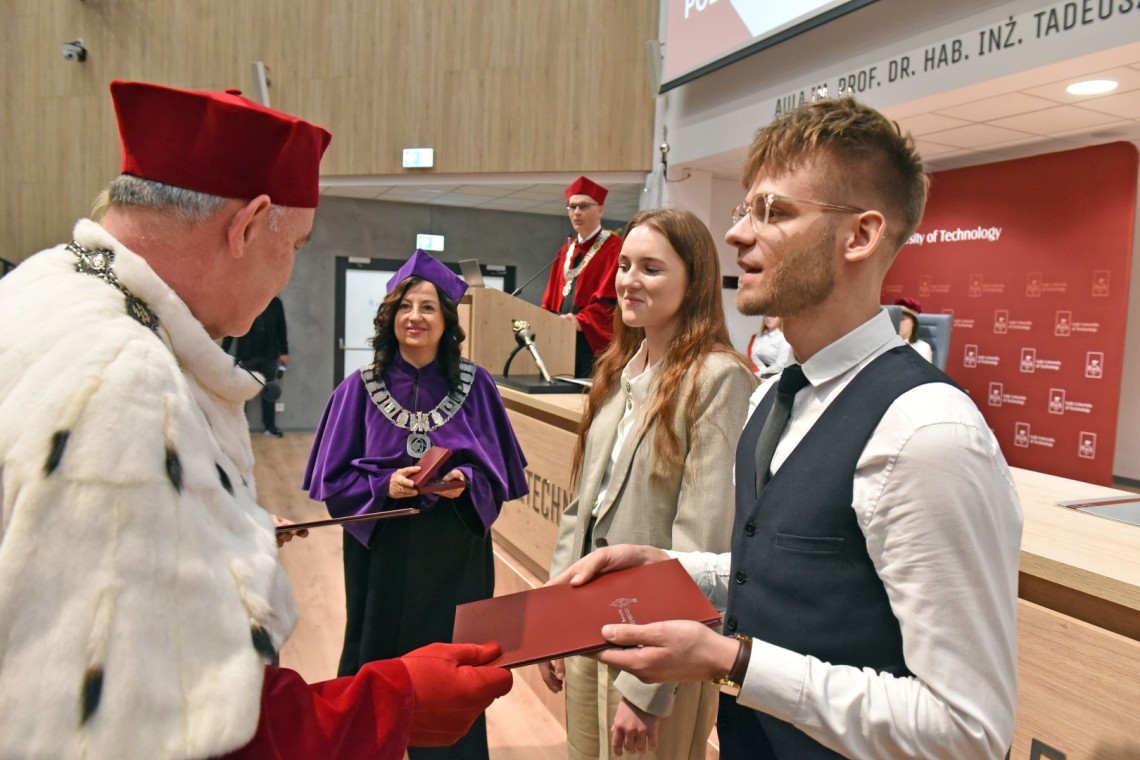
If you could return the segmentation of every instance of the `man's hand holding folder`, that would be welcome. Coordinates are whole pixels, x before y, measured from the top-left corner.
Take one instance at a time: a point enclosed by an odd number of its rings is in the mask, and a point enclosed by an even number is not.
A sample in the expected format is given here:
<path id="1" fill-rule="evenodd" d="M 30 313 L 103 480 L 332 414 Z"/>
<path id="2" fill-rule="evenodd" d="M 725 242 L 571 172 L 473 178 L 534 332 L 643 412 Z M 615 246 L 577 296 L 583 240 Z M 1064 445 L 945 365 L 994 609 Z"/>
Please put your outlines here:
<path id="1" fill-rule="evenodd" d="M 631 673 L 644 681 L 652 683 L 715 680 L 723 677 L 732 670 L 741 646 L 737 640 L 720 634 L 704 624 L 690 620 L 666 620 L 642 625 L 632 624 L 606 624 L 601 629 L 601 635 L 609 648 L 596 652 L 592 657 L 608 665 Z M 547 587 L 561 585 L 580 587 L 611 573 L 667 560 L 670 556 L 663 550 L 655 547 L 624 544 L 600 548 L 582 558 L 547 583 Z"/>
<path id="2" fill-rule="evenodd" d="M 457 608 L 453 641 L 460 642 L 499 641 L 504 654 L 491 664 L 509 667 L 541 662 L 574 654 L 588 653 L 615 645 L 602 636 L 603 626 L 622 623 L 635 624 L 684 619 L 702 627 L 719 624 L 720 616 L 676 559 L 644 565 L 633 565 L 619 572 L 608 573 L 589 584 L 558 584 L 462 605 Z"/>

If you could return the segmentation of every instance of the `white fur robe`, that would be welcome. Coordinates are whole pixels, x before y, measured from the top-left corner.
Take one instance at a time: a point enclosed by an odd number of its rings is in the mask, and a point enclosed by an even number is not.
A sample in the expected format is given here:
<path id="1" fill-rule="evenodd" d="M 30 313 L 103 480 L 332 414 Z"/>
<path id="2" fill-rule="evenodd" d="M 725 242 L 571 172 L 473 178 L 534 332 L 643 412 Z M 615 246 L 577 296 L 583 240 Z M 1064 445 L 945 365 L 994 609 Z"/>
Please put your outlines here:
<path id="1" fill-rule="evenodd" d="M 76 257 L 61 246 L 31 257 L 0 282 L 0 758 L 204 758 L 244 746 L 256 730 L 265 660 L 284 643 L 296 619 L 292 593 L 279 561 L 270 517 L 256 504 L 251 447 L 242 405 L 260 386 L 213 342 L 185 305 L 138 256 L 124 248 L 93 221 L 79 221 L 73 237 L 84 247 L 113 249 L 118 279 L 159 316 L 157 335 L 126 315 L 124 295 L 104 281 L 75 271 Z"/>

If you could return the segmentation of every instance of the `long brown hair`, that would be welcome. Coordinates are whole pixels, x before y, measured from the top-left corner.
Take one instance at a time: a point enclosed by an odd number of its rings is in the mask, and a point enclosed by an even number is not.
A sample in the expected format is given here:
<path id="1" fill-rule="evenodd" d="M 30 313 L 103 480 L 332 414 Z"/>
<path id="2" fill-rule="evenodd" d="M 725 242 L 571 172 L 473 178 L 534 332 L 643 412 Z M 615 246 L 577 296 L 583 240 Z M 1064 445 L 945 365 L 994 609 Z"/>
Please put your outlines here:
<path id="1" fill-rule="evenodd" d="M 732 347 L 726 326 L 721 295 L 721 275 L 717 251 L 711 234 L 703 222 L 691 212 L 681 208 L 667 208 L 640 212 L 628 223 L 626 235 L 639 226 L 650 227 L 664 236 L 684 263 L 688 277 L 688 290 L 677 315 L 677 328 L 668 350 L 661 360 L 659 381 L 645 417 L 645 427 L 659 421 L 654 436 L 654 445 L 660 457 L 652 464 L 656 473 L 684 465 L 679 442 L 673 423 L 680 398 L 685 412 L 686 427 L 691 428 L 695 422 L 696 408 L 688 402 L 695 392 L 698 375 L 706 357 L 713 353 L 730 354 L 746 368 L 743 358 Z M 586 436 L 597 412 L 619 383 L 622 370 L 637 352 L 645 336 L 644 329 L 625 326 L 618 308 L 614 314 L 614 339 L 597 361 L 592 376 L 593 382 L 579 428 L 572 468 L 572 484 L 577 485 L 584 458 Z M 691 371 L 689 387 L 682 389 L 683 378 Z"/>
<path id="2" fill-rule="evenodd" d="M 408 290 L 421 282 L 431 282 L 414 275 L 398 284 L 396 288 L 383 299 L 374 318 L 374 335 L 370 342 L 374 351 L 373 372 L 377 378 L 381 378 L 386 368 L 398 352 L 399 347 L 394 328 L 396 313 Z M 457 305 L 437 285 L 431 283 L 435 289 L 444 319 L 444 329 L 437 352 L 437 361 L 451 391 L 458 390 L 460 384 L 459 365 L 461 353 L 460 345 L 465 338 L 465 334 L 459 324 Z"/>

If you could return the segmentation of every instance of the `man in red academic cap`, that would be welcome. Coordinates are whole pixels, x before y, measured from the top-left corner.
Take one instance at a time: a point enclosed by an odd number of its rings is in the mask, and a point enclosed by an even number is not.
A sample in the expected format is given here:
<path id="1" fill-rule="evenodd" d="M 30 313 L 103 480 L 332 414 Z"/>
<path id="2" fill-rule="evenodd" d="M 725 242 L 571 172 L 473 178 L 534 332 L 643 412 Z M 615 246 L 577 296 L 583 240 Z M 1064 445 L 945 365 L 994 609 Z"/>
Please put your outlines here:
<path id="1" fill-rule="evenodd" d="M 194 92 L 141 83 L 113 82 L 111 89 L 122 141 L 122 172 L 106 192 L 102 221 L 79 220 L 70 242 L 28 258 L 0 283 L 0 757 L 251 758 L 364 756 L 397 760 L 409 745 L 435 746 L 453 742 L 512 681 L 509 672 L 486 666 L 499 647 L 434 645 L 397 659 L 371 663 L 353 677 L 307 685 L 295 672 L 272 666 L 297 617 L 289 582 L 279 561 L 272 518 L 256 504 L 251 446 L 242 408 L 263 381 L 235 364 L 214 341 L 244 332 L 289 278 L 296 252 L 308 239 L 318 198 L 319 162 L 331 136 L 325 129 L 246 100 L 237 92 Z"/>
<path id="2" fill-rule="evenodd" d="M 607 189 L 582 176 L 565 189 L 569 218 L 576 233 L 563 246 L 551 269 L 541 307 L 573 321 L 578 331 L 576 349 L 575 374 L 580 377 L 589 376 L 595 357 L 603 352 L 613 338 L 612 318 L 616 302 L 615 278 L 622 241 L 620 236 L 601 227 Z"/>

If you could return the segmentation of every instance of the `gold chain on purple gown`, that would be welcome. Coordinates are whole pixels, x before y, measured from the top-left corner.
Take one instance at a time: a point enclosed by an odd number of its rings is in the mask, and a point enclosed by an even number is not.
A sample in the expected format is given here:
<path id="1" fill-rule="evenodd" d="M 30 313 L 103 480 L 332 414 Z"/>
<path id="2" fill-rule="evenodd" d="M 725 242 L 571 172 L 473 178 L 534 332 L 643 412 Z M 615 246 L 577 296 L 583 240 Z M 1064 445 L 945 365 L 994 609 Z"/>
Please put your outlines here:
<path id="1" fill-rule="evenodd" d="M 407 411 L 391 395 L 382 379 L 375 377 L 372 366 L 367 365 L 359 370 L 365 387 L 377 409 L 394 425 L 410 432 L 406 446 L 407 454 L 419 460 L 433 445 L 427 433 L 437 429 L 448 422 L 458 411 L 468 396 L 475 376 L 475 364 L 465 359 L 460 359 L 460 383 L 458 389 L 449 393 L 429 412 Z"/>

